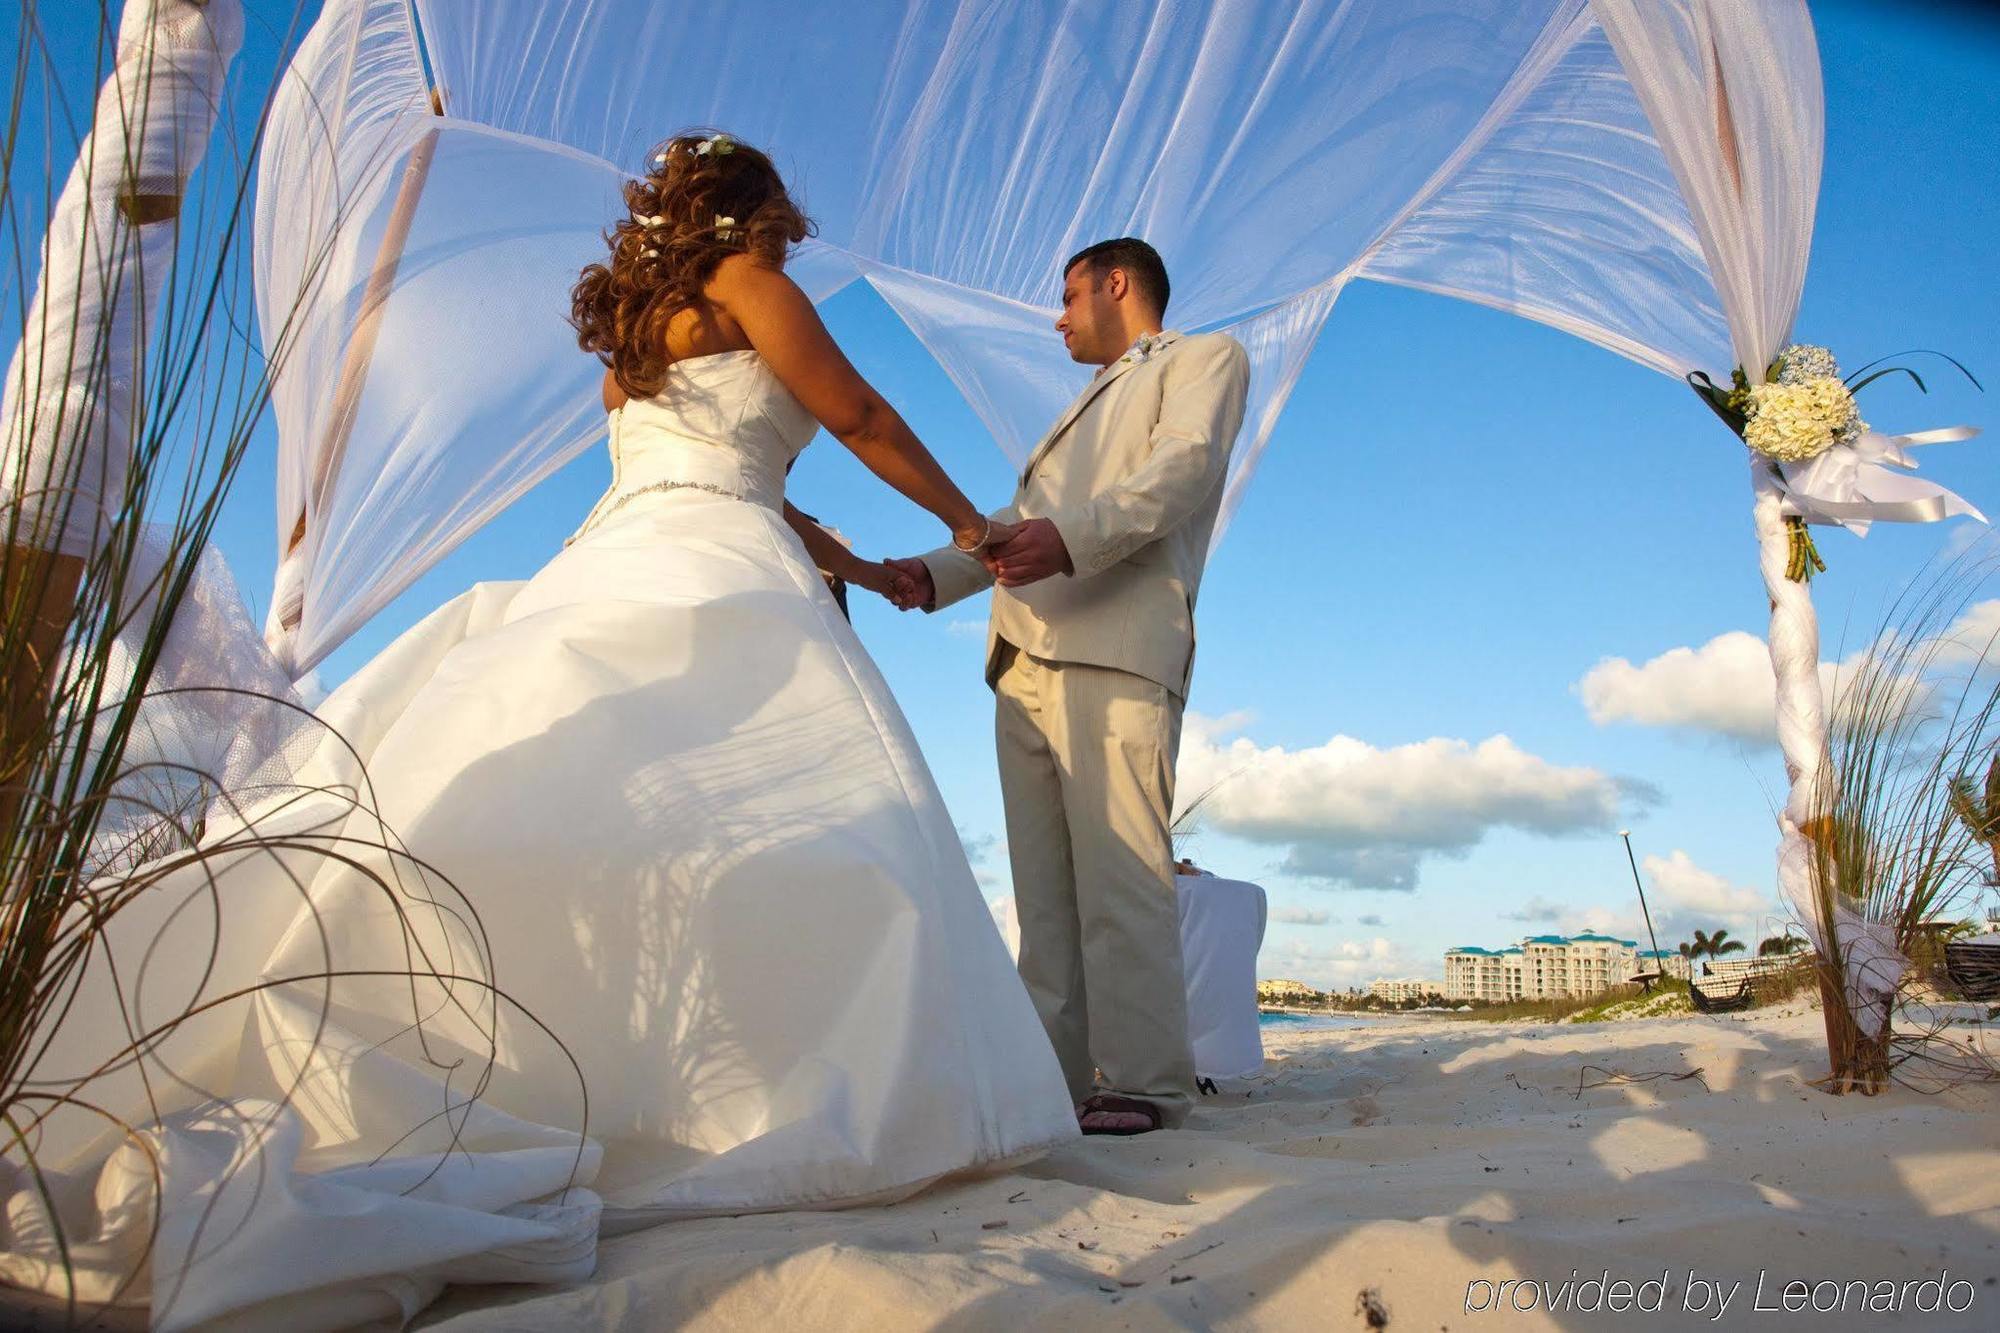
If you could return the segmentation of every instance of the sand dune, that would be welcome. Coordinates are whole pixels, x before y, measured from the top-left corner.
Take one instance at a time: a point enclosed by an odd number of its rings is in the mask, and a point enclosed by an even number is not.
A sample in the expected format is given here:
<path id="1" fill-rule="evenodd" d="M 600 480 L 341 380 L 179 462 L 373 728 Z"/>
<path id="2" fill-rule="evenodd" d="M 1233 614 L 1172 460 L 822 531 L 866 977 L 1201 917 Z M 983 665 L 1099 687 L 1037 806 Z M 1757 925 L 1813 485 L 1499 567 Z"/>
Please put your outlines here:
<path id="1" fill-rule="evenodd" d="M 458 1289 L 420 1322 L 456 1333 L 498 1329 L 1291 1328 L 1577 1328 L 1636 1318 L 1653 1328 L 1708 1326 L 1727 1292 L 1723 1326 L 2000 1328 L 2000 1090 L 1833 1098 L 1805 1084 L 1824 1070 L 1818 1013 L 1796 1008 L 1721 1019 L 1682 1018 L 1583 1026 L 1504 1026 L 1403 1018 L 1353 1030 L 1268 1033 L 1266 1074 L 1206 1099 L 1184 1130 L 1126 1140 L 1092 1139 L 1012 1173 L 937 1187 L 897 1207 L 686 1222 L 606 1241 L 596 1279 L 575 1289 Z M 1627 1314 L 1613 1313 L 1605 1272 L 1631 1284 Z M 1804 1309 L 1785 1312 L 1785 1286 L 1804 1282 Z M 1814 1313 L 1839 1297 L 1847 1313 Z"/>

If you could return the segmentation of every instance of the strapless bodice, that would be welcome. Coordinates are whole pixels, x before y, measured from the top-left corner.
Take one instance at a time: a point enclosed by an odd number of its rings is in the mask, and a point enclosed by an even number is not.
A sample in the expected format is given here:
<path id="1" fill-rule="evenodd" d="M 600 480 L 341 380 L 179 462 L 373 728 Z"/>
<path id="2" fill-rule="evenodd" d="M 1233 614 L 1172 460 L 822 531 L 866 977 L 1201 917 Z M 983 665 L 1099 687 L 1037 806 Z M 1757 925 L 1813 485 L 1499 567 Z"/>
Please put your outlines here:
<path id="1" fill-rule="evenodd" d="M 609 414 L 609 444 L 613 471 L 612 484 L 570 541 L 642 498 L 690 488 L 782 510 L 786 469 L 817 431 L 818 423 L 788 391 L 757 352 L 748 349 L 683 359 L 671 366 L 665 387 L 651 398 L 630 400 Z"/>

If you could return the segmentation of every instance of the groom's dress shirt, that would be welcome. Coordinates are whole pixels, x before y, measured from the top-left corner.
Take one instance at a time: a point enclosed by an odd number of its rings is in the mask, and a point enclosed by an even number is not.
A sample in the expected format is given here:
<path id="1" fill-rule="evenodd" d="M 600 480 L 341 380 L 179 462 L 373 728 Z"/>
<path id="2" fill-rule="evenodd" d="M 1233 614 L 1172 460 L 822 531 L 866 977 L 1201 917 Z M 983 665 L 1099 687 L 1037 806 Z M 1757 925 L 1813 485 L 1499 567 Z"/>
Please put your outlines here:
<path id="1" fill-rule="evenodd" d="M 1094 377 L 1037 445 L 1022 473 L 1014 502 L 991 517 L 1008 522 L 1044 517 L 1054 523 L 1071 556 L 1073 571 L 1022 588 L 995 588 L 985 668 L 989 685 L 997 678 L 1004 643 L 1041 659 L 1114 668 L 1144 677 L 1185 698 L 1194 652 L 1193 610 L 1222 497 L 1229 452 L 1244 415 L 1249 361 L 1240 343 L 1223 334 L 1183 335 L 1170 331 L 1154 336 Z M 933 610 L 948 606 L 993 584 L 993 577 L 979 561 L 947 546 L 925 556 L 936 592 Z"/>

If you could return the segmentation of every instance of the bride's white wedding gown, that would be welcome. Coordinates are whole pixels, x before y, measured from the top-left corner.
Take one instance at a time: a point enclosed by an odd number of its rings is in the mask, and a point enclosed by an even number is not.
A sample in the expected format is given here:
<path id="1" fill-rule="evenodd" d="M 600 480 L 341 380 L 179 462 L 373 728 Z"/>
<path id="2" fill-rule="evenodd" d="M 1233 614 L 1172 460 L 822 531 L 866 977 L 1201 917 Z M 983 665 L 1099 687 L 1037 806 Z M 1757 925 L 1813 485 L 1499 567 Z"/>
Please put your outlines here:
<path id="1" fill-rule="evenodd" d="M 346 743 L 321 745 L 307 776 L 331 789 L 367 780 L 382 821 L 426 867 L 370 849 L 380 831 L 341 798 L 314 794 L 259 815 L 259 830 L 299 829 L 299 851 L 214 858 L 222 913 L 184 872 L 123 930 L 156 939 L 126 1003 L 156 1016 L 229 987 L 196 974 L 220 919 L 220 963 L 270 981 L 359 968 L 385 975 L 291 982 L 209 1012 L 155 1052 L 162 1123 L 148 1133 L 166 1183 L 152 1279 L 156 1323 L 175 1326 L 234 1311 L 296 1327 L 416 1307 L 447 1281 L 562 1279 L 588 1270 L 595 1232 L 687 1215 L 889 1200 L 948 1173 L 1033 1153 L 1077 1133 L 1063 1080 L 903 716 L 781 515 L 784 471 L 816 425 L 753 351 L 681 361 L 662 394 L 611 414 L 614 485 L 566 548 L 526 583 L 481 585 L 436 612 L 365 667 L 318 710 Z M 145 1243 L 130 1202 L 148 1191 L 143 1156 L 83 1146 L 71 1165 L 98 1193 L 84 1263 L 111 1273 Z M 98 986 L 81 1023 L 115 1028 L 117 1007 Z M 67 1063 L 86 1070 L 102 1055 L 78 1048 Z"/>

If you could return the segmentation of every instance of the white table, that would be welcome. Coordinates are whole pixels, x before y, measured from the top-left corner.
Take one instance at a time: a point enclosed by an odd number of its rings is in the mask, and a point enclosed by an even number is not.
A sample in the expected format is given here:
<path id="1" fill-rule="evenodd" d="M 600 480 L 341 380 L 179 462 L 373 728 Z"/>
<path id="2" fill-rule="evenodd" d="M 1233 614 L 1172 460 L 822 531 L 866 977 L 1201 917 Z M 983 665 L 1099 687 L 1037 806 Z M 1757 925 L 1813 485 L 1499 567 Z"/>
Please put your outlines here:
<path id="1" fill-rule="evenodd" d="M 1263 1062 L 1256 985 L 1256 960 L 1266 926 L 1267 902 L 1265 891 L 1257 884 L 1204 874 L 1176 875 L 1191 1044 L 1197 1072 L 1207 1078 L 1240 1078 L 1260 1072 Z"/>

